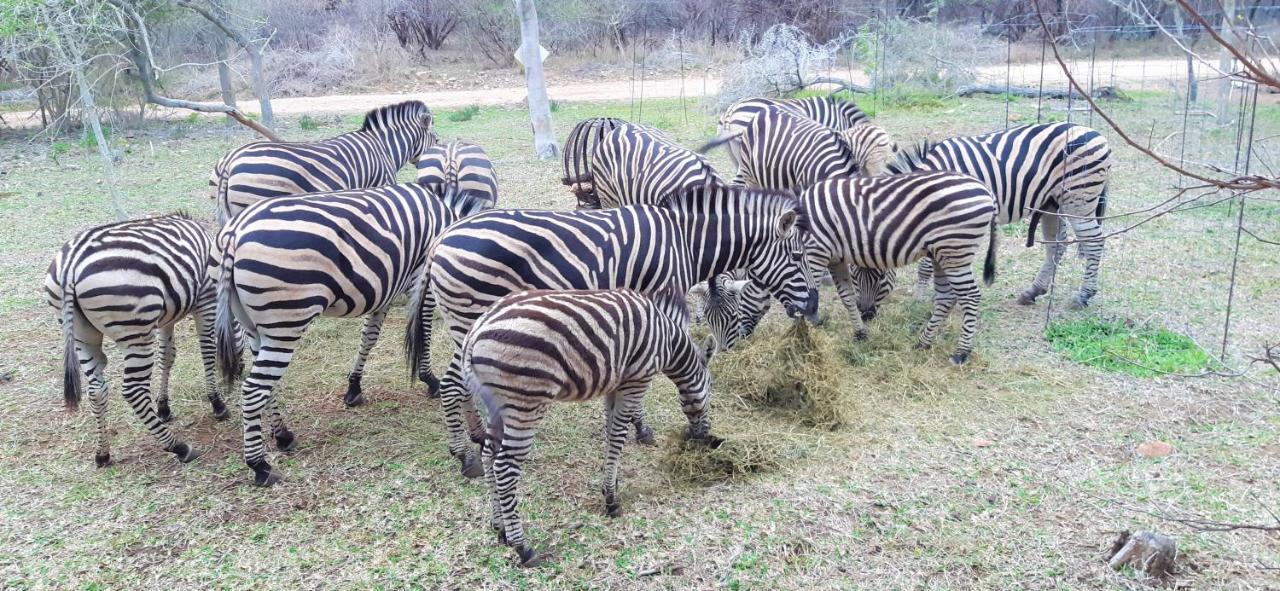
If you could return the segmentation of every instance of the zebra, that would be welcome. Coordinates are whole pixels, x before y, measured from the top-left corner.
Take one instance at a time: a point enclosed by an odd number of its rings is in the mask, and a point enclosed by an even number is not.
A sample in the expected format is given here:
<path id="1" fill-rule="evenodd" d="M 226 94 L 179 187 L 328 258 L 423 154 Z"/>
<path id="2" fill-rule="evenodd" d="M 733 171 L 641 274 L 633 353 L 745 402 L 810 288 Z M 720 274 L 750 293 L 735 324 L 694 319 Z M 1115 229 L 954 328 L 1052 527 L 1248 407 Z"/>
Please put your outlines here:
<path id="1" fill-rule="evenodd" d="M 861 123 L 840 132 L 840 137 L 853 153 L 854 160 L 859 163 L 860 174 L 864 176 L 878 176 L 886 173 L 889 165 L 894 159 L 898 148 L 889 135 L 883 128 L 869 123 Z"/>
<path id="2" fill-rule="evenodd" d="M 1091 128 L 1070 123 L 1047 123 L 1022 126 L 978 136 L 952 138 L 935 143 L 924 142 L 900 153 L 888 169 L 895 174 L 918 170 L 950 170 L 968 174 L 984 182 L 997 198 L 997 224 L 1012 223 L 1030 217 L 1030 227 L 1025 245 L 1032 247 L 1037 223 L 1044 221 L 1040 229 L 1046 252 L 1045 260 L 1031 286 L 1018 296 L 1018 304 L 1033 305 L 1038 296 L 1046 293 L 1066 248 L 1064 218 L 1071 226 L 1079 245 L 1079 256 L 1086 261 L 1082 286 L 1070 303 L 1071 308 L 1083 308 L 1098 291 L 1098 275 L 1103 249 L 1101 222 L 1105 213 L 1111 152 L 1105 137 Z M 926 295 L 933 264 L 927 259 L 920 265 L 917 294 Z"/>
<path id="3" fill-rule="evenodd" d="M 610 210 L 567 212 L 519 210 L 493 210 L 464 220 L 445 231 L 435 242 L 428 264 L 429 282 L 435 298 L 425 304 L 439 304 L 456 350 L 440 388 L 451 454 L 460 460 L 464 476 L 477 477 L 483 471 L 465 439 L 463 404 L 468 396 L 461 383 L 461 346 L 468 329 L 502 295 L 526 289 L 631 289 L 648 294 L 669 283 L 681 292 L 726 270 L 746 268 L 749 276 L 783 302 L 790 316 L 814 317 L 818 294 L 802 263 L 803 245 L 800 241 L 805 215 L 793 194 L 719 185 L 708 185 L 674 197 L 661 205 L 634 205 Z M 429 357 L 429 335 L 418 335 L 410 359 L 419 360 Z M 473 412 L 464 416 L 471 433 L 479 442 L 479 427 Z M 429 318 L 432 309 L 419 312 Z"/>
<path id="4" fill-rule="evenodd" d="M 453 141 L 443 146 L 437 145 L 426 149 L 416 164 L 418 183 L 426 186 L 437 194 L 444 195 L 450 186 L 459 191 L 470 191 L 474 197 L 488 199 L 490 203 L 496 203 L 498 198 L 497 180 L 491 159 L 483 149 L 476 145 L 460 141 Z"/>
<path id="5" fill-rule="evenodd" d="M 641 401 L 651 381 L 661 373 L 674 383 L 689 424 L 684 438 L 718 446 L 721 440 L 711 434 L 708 412 L 711 383 L 704 354 L 687 333 L 688 316 L 681 291 L 668 287 L 649 295 L 629 290 L 521 291 L 503 297 L 474 323 L 461 348 L 463 375 L 477 412 L 483 419 L 482 463 L 491 494 L 491 524 L 500 543 L 514 547 L 523 566 L 536 566 L 541 560 L 526 539 L 516 505 L 521 468 L 530 451 L 537 427 L 553 402 L 580 402 L 603 396 L 606 408 L 606 447 L 602 488 L 607 516 L 615 517 L 622 513 L 618 493 L 618 468 L 629 425 L 638 417 Z"/>
<path id="6" fill-rule="evenodd" d="M 883 271 L 908 264 L 928 255 L 938 262 L 939 271 L 934 277 L 936 296 L 932 316 L 921 333 L 916 348 L 929 349 L 941 323 L 958 301 L 963 313 L 962 333 L 951 362 L 962 365 L 969 357 L 976 328 L 980 294 L 970 269 L 985 237 L 988 246 L 982 279 L 989 286 L 994 279 L 997 239 L 994 198 L 986 185 L 967 175 L 946 171 L 931 171 L 882 177 L 861 177 L 823 181 L 806 190 L 800 197 L 810 217 L 806 243 L 806 261 L 811 270 L 829 268 L 841 299 L 850 315 L 856 340 L 864 340 L 867 332 L 858 308 L 860 287 L 851 279 L 850 266 Z"/>
<path id="7" fill-rule="evenodd" d="M 719 135 L 697 151 L 704 153 L 710 149 L 728 143 L 738 170 L 733 183 L 757 187 L 798 192 L 820 181 L 832 178 L 853 176 L 859 172 L 859 164 L 854 153 L 836 131 L 783 107 L 765 106 L 759 111 L 742 130 L 729 135 Z"/>
<path id="8" fill-rule="evenodd" d="M 315 142 L 257 142 L 244 145 L 228 153 L 216 165 L 209 182 L 214 189 L 217 224 L 221 227 L 248 205 L 264 198 L 375 187 L 393 184 L 400 168 L 419 157 L 426 148 L 436 143 L 432 114 L 422 101 L 409 101 L 370 110 L 359 130 Z"/>
<path id="9" fill-rule="evenodd" d="M 706 158 L 677 144 L 659 130 L 642 125 L 622 124 L 605 134 L 596 145 L 590 160 L 588 174 L 594 193 L 594 202 L 602 209 L 642 203 L 653 204 L 660 203 L 672 194 L 679 194 L 709 182 L 725 184 Z"/>
<path id="10" fill-rule="evenodd" d="M 870 118 L 851 101 L 839 100 L 828 96 L 797 99 L 776 99 L 759 97 L 743 99 L 731 105 L 719 119 L 719 133 L 723 135 L 730 134 L 745 128 L 758 113 L 769 107 L 781 107 L 808 118 L 836 131 L 843 131 L 870 122 Z"/>
<path id="11" fill-rule="evenodd" d="M 365 317 L 359 351 L 349 378 L 344 402 L 351 407 L 362 403 L 361 380 L 366 358 L 377 340 L 390 303 L 406 290 L 410 295 L 410 310 L 418 310 L 426 292 L 424 268 L 429 244 L 447 226 L 490 205 L 488 201 L 465 192 L 451 192 L 441 196 L 414 182 L 377 188 L 276 198 L 253 203 L 223 229 L 218 238 L 222 272 L 218 284 L 217 307 L 218 354 L 228 383 L 239 377 L 239 353 L 233 349 L 235 320 L 243 327 L 254 356 L 252 367 L 242 386 L 242 418 L 244 425 L 244 457 L 257 485 L 270 486 L 281 478 L 266 461 L 261 422 L 266 410 L 278 448 L 288 452 L 296 441 L 277 409 L 272 392 L 288 366 L 307 327 L 319 316 Z M 422 380 L 435 380 L 424 358 L 409 366 Z M 431 322 L 430 316 L 411 316 L 408 332 L 413 333 Z"/>
<path id="12" fill-rule="evenodd" d="M 600 203 L 596 195 L 590 172 L 591 162 L 597 148 L 608 133 L 617 128 L 628 124 L 625 120 L 609 117 L 597 117 L 584 120 L 575 125 L 566 139 L 562 156 L 564 173 L 561 180 L 576 196 L 579 209 L 600 209 Z"/>
<path id="13" fill-rule="evenodd" d="M 77 409 L 82 395 L 82 380 L 86 378 L 97 431 L 96 465 L 101 468 L 112 464 L 106 418 L 109 393 L 105 379 L 106 359 L 102 345 L 104 335 L 118 344 L 124 351 L 123 395 L 135 414 L 162 446 L 184 464 L 195 460 L 201 453 L 174 435 L 166 424 L 172 418 L 168 397 L 169 374 L 175 358 L 174 325 L 188 315 L 195 317 L 208 397 L 216 420 L 225 420 L 229 414 L 218 390 L 214 353 L 214 296 L 211 269 L 216 270 L 216 260 L 210 257 L 212 241 L 203 227 L 184 213 L 106 224 L 84 231 L 64 245 L 48 268 L 44 284 L 47 303 L 60 311 L 64 343 L 64 400 L 69 409 Z M 155 352 L 159 352 L 159 380 L 153 409 L 151 380 Z"/>

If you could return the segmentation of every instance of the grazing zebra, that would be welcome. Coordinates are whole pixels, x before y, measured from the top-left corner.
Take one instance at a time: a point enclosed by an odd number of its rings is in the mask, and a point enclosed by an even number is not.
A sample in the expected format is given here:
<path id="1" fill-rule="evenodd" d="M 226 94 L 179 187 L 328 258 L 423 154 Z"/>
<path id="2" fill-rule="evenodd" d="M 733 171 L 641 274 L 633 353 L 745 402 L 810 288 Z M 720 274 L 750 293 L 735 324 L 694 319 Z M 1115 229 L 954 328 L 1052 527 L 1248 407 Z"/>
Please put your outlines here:
<path id="1" fill-rule="evenodd" d="M 995 277 L 996 239 L 994 198 L 986 185 L 968 176 L 947 171 L 932 171 L 901 175 L 828 180 L 811 187 L 800 196 L 810 217 L 806 245 L 806 260 L 811 270 L 829 268 L 840 296 L 852 319 L 857 340 L 865 339 L 866 331 L 858 306 L 860 286 L 851 280 L 850 266 L 886 271 L 931 256 L 939 267 L 933 278 L 937 295 L 932 316 L 919 337 L 917 348 L 930 348 L 939 327 L 958 300 L 963 313 L 963 331 L 951 360 L 959 365 L 968 359 L 976 326 L 980 294 L 970 268 L 984 241 L 988 244 L 983 280 L 989 285 Z"/>
<path id="2" fill-rule="evenodd" d="M 854 160 L 859 163 L 860 173 L 864 176 L 878 176 L 886 173 L 890 164 L 894 160 L 897 149 L 897 145 L 883 128 L 869 123 L 862 123 L 840 132 L 841 137 L 853 153 Z"/>
<path id="3" fill-rule="evenodd" d="M 579 209 L 600 209 L 600 203 L 595 191 L 590 172 L 591 162 L 597 148 L 608 133 L 620 126 L 627 125 L 625 120 L 608 117 L 596 117 L 581 121 L 572 129 L 565 142 L 562 156 L 564 173 L 561 183 L 571 188 L 577 199 Z"/>
<path id="4" fill-rule="evenodd" d="M 649 295 L 627 290 L 573 291 L 524 290 L 504 297 L 474 323 L 462 347 L 462 372 L 477 411 L 484 420 L 483 467 L 490 488 L 491 522 L 500 543 L 513 546 L 524 566 L 536 566 L 541 560 L 526 539 L 517 507 L 519 480 L 538 425 L 554 402 L 580 402 L 603 396 L 606 409 L 606 446 L 602 489 L 607 516 L 618 516 L 622 507 L 617 497 L 619 463 L 629 425 L 638 417 L 641 403 L 651 381 L 660 374 L 667 376 L 677 388 L 683 410 L 689 422 L 685 438 L 718 445 L 719 439 L 711 435 L 707 414 L 711 381 L 702 351 L 687 334 L 687 315 L 681 291 L 668 288 Z"/>
<path id="5" fill-rule="evenodd" d="M 492 162 L 486 152 L 476 145 L 460 141 L 453 141 L 443 146 L 437 145 L 426 149 L 417 163 L 417 182 L 427 187 L 439 195 L 446 194 L 450 187 L 459 192 L 471 192 L 474 198 L 487 198 L 490 203 L 496 203 L 498 198 L 497 182 Z"/>
<path id="6" fill-rule="evenodd" d="M 367 113 L 360 130 L 314 142 L 257 142 L 244 145 L 227 154 L 215 166 L 210 182 L 214 189 L 218 226 L 223 225 L 248 205 L 264 198 L 375 187 L 393 184 L 400 168 L 419 157 L 426 148 L 436 143 L 437 138 L 432 130 L 433 115 L 421 101 L 409 101 L 375 109 Z"/>
<path id="7" fill-rule="evenodd" d="M 843 131 L 870 122 L 870 118 L 852 102 L 840 100 L 830 97 L 812 97 L 800 99 L 775 99 L 758 97 L 740 100 L 729 107 L 719 120 L 719 132 L 723 135 L 730 134 L 744 129 L 758 113 L 769 107 L 781 107 L 813 120 L 836 131 Z"/>
<path id="8" fill-rule="evenodd" d="M 1081 289 L 1071 302 L 1071 308 L 1085 307 L 1098 290 L 1098 274 L 1103 248 L 1101 220 L 1105 212 L 1111 151 L 1105 138 L 1094 129 L 1070 123 L 1049 123 L 1023 126 L 978 136 L 953 138 L 934 143 L 924 142 L 912 149 L 902 152 L 889 168 L 894 174 L 918 170 L 950 170 L 970 175 L 984 182 L 997 198 L 997 224 L 1014 223 L 1028 216 L 1031 220 L 1026 245 L 1033 246 L 1036 226 L 1042 220 L 1041 233 L 1045 242 L 1046 258 L 1032 285 L 1020 294 L 1017 302 L 1028 306 L 1047 291 L 1066 245 L 1058 242 L 1066 239 L 1065 221 L 1073 229 L 1085 267 Z M 932 264 L 922 260 L 917 294 L 926 291 Z"/>
<path id="9" fill-rule="evenodd" d="M 527 289 L 630 289 L 649 294 L 668 284 L 685 294 L 691 286 L 728 270 L 745 268 L 750 276 L 783 302 L 791 316 L 814 315 L 818 294 L 803 265 L 801 235 L 805 214 L 791 194 L 711 184 L 672 198 L 663 205 L 635 205 L 609 210 L 568 212 L 515 210 L 492 211 L 464 220 L 445 231 L 434 244 L 429 263 L 429 281 L 457 349 L 440 387 L 451 453 L 461 461 L 463 473 L 473 478 L 483 471 L 466 441 L 463 407 L 469 396 L 461 384 L 461 346 L 470 326 L 503 295 Z M 428 358 L 429 335 L 417 335 L 412 360 Z M 474 412 L 464 417 L 476 442 L 480 436 Z"/>
<path id="10" fill-rule="evenodd" d="M 218 392 L 214 355 L 214 292 L 210 268 L 217 263 L 211 256 L 211 239 L 202 226 L 183 213 L 109 224 L 86 230 L 64 245 L 47 270 L 44 293 L 49 304 L 60 310 L 64 341 L 64 397 L 68 408 L 78 408 L 84 376 L 89 380 L 89 395 L 99 437 L 95 461 L 100 468 L 111 463 L 106 417 L 109 394 L 105 378 L 106 358 L 101 344 L 105 335 L 124 351 L 123 395 L 135 414 L 162 446 L 184 463 L 194 460 L 200 453 L 174 435 L 165 424 L 171 417 L 168 398 L 168 381 L 175 355 L 174 327 L 178 320 L 191 314 L 196 321 L 209 401 L 217 420 L 226 419 L 228 412 Z M 156 403 L 153 409 L 151 380 L 157 343 L 161 358 Z"/>
<path id="11" fill-rule="evenodd" d="M 461 192 L 440 196 L 414 182 L 370 189 L 275 198 L 254 203 L 224 228 L 217 241 L 222 250 L 222 272 L 218 286 L 217 313 L 218 353 L 228 382 L 237 378 L 239 355 L 229 346 L 234 340 L 233 314 L 249 338 L 255 360 L 241 388 L 245 462 L 255 472 L 255 484 L 269 486 L 280 478 L 266 461 L 262 432 L 262 414 L 266 409 L 279 450 L 289 451 L 295 438 L 274 406 L 272 391 L 285 372 L 308 325 L 319 316 L 366 317 L 359 351 L 349 377 L 345 403 L 351 407 L 362 403 L 361 382 L 364 363 L 376 342 L 390 303 L 401 294 L 410 291 L 410 310 L 418 310 L 426 294 L 423 271 L 429 245 L 448 225 L 489 205 L 487 201 Z M 434 380 L 424 358 L 410 367 L 423 380 Z M 430 323 L 431 317 L 411 316 L 408 326 L 411 333 Z"/>
<path id="12" fill-rule="evenodd" d="M 596 146 L 590 162 L 588 174 L 594 190 L 594 201 L 601 209 L 636 204 L 656 204 L 675 194 L 681 194 L 710 182 L 724 184 L 722 180 L 704 156 L 678 145 L 659 130 L 642 125 L 624 124 L 607 133 Z"/>
<path id="13" fill-rule="evenodd" d="M 734 184 L 746 184 L 750 186 L 798 192 L 822 180 L 856 175 L 859 169 L 855 154 L 836 131 L 782 107 L 768 106 L 762 108 L 740 132 L 715 138 L 701 148 L 699 153 L 729 142 L 738 170 Z"/>

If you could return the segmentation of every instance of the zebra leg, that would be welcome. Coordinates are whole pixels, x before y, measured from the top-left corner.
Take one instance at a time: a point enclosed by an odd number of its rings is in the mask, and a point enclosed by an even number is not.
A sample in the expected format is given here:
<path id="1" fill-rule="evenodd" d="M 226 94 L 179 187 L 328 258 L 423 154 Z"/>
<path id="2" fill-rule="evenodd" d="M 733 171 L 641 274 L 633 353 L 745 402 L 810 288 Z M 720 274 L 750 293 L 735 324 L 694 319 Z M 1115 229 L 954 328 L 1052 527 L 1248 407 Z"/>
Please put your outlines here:
<path id="1" fill-rule="evenodd" d="M 1048 291 L 1049 287 L 1053 281 L 1057 266 L 1067 246 L 1061 243 L 1066 237 L 1066 230 L 1057 214 L 1044 213 L 1041 219 L 1041 234 L 1045 249 L 1045 260 L 1032 285 L 1018 296 L 1017 303 L 1021 305 L 1033 305 L 1038 297 Z"/>
<path id="2" fill-rule="evenodd" d="M 473 442 L 483 441 L 483 431 L 471 400 L 470 392 L 462 386 L 461 371 L 461 346 L 459 342 L 441 385 L 441 404 L 449 439 L 448 443 L 450 454 L 461 462 L 461 474 L 467 478 L 475 478 L 484 474 L 475 451 L 467 440 L 468 431 Z"/>
<path id="3" fill-rule="evenodd" d="M 1069 304 L 1069 308 L 1076 309 L 1087 307 L 1090 299 L 1098 292 L 1098 276 L 1104 244 L 1101 239 L 1102 233 L 1101 224 L 1094 218 L 1072 218 L 1070 223 L 1077 242 L 1078 255 L 1085 261 L 1085 266 L 1081 290 Z M 1065 239 L 1065 230 L 1058 233 Z"/>
<path id="4" fill-rule="evenodd" d="M 652 428 L 647 424 L 642 407 L 638 407 L 632 416 L 631 423 L 635 431 L 635 439 L 638 444 L 647 445 L 651 446 L 656 444 L 656 435 Z M 608 434 L 606 430 L 606 439 Z"/>
<path id="5" fill-rule="evenodd" d="M 160 353 L 158 384 L 156 388 L 156 414 L 161 421 L 167 423 L 171 421 L 172 415 L 169 403 L 169 382 L 170 372 L 175 359 L 174 324 L 158 329 L 157 349 Z"/>
<path id="6" fill-rule="evenodd" d="M 932 282 L 934 271 L 933 258 L 926 256 L 920 260 L 917 269 L 917 281 L 914 287 L 914 295 L 917 300 L 924 301 L 931 299 L 932 291 Z"/>
<path id="7" fill-rule="evenodd" d="M 215 419 L 219 421 L 226 420 L 229 415 L 226 405 L 220 396 L 216 364 L 216 350 L 215 327 L 216 303 L 211 297 L 207 302 L 199 307 L 194 314 L 199 341 L 200 353 L 205 375 L 206 388 Z M 236 338 L 240 340 L 245 338 L 244 330 L 238 330 Z"/>
<path id="8" fill-rule="evenodd" d="M 273 391 L 290 363 L 295 352 L 293 346 L 296 340 L 276 340 L 259 334 L 259 345 L 251 368 L 242 388 L 241 398 L 243 433 L 243 450 L 246 465 L 255 472 L 254 483 L 259 486 L 270 486 L 280 480 L 280 474 L 275 472 L 266 460 L 266 450 L 263 438 L 263 413 L 268 413 L 268 419 L 274 423 L 278 410 L 274 406 Z M 273 423 L 273 434 L 279 433 Z"/>
<path id="9" fill-rule="evenodd" d="M 867 339 L 867 331 L 859 310 L 857 306 L 859 291 L 850 274 L 850 267 L 843 263 L 837 263 L 829 267 L 839 295 L 849 315 L 854 328 L 854 338 L 860 341 Z"/>
<path id="10" fill-rule="evenodd" d="M 532 567 L 541 565 L 541 559 L 526 539 L 518 510 L 518 487 L 522 472 L 522 465 L 529 453 L 537 425 L 545 415 L 549 404 L 535 402 L 532 407 L 518 411 L 518 415 L 509 410 L 502 409 L 500 440 L 493 446 L 493 490 L 501 509 L 505 533 L 505 542 L 516 550 L 523 566 Z"/>
<path id="11" fill-rule="evenodd" d="M 348 408 L 362 405 L 365 401 L 362 394 L 361 383 L 363 370 L 369 354 L 379 338 L 382 325 L 387 313 L 386 309 L 371 312 L 366 318 L 362 330 L 360 347 L 353 368 L 348 377 L 348 389 L 344 398 L 344 403 Z"/>
<path id="12" fill-rule="evenodd" d="M 296 439 L 294 433 L 287 428 L 284 420 L 284 416 L 277 398 L 273 391 L 268 409 L 271 425 L 273 437 L 276 441 L 277 449 L 282 452 L 288 452 L 293 451 L 296 447 Z"/>
<path id="13" fill-rule="evenodd" d="M 939 271 L 948 275 L 948 282 L 963 315 L 962 320 L 962 329 L 957 348 L 951 358 L 952 362 L 957 365 L 965 363 L 968 359 L 973 349 L 973 340 L 977 329 L 979 304 L 981 295 L 971 268 L 971 264 L 966 264 L 962 266 Z"/>
<path id="14" fill-rule="evenodd" d="M 174 454 L 181 463 L 188 463 L 199 457 L 200 453 L 184 442 L 176 438 L 157 414 L 151 398 L 151 381 L 153 368 L 154 340 L 149 333 L 145 338 L 131 340 L 125 348 L 122 391 L 125 399 L 141 422 L 146 425 L 151 434 L 156 438 L 165 450 Z"/>
<path id="15" fill-rule="evenodd" d="M 602 493 L 604 498 L 606 515 L 617 518 L 621 513 L 621 505 L 617 499 L 618 479 L 618 468 L 627 433 L 627 427 L 634 419 L 650 381 L 648 378 L 625 383 L 616 391 L 606 397 L 606 423 L 605 456 L 603 471 Z"/>
<path id="16" fill-rule="evenodd" d="M 956 294 L 945 271 L 937 268 L 933 274 L 935 294 L 933 311 L 931 317 L 922 331 L 914 348 L 923 350 L 931 348 L 939 328 L 950 312 L 956 301 Z"/>
<path id="17" fill-rule="evenodd" d="M 106 423 L 109 394 L 105 379 L 106 357 L 102 348 L 102 334 L 85 322 L 77 320 L 75 332 L 76 336 L 76 353 L 79 366 L 83 374 L 87 379 L 87 388 L 91 409 L 94 416 L 97 438 L 97 448 L 95 456 L 95 465 L 100 468 L 108 466 L 112 463 L 110 456 L 110 438 Z"/>
<path id="18" fill-rule="evenodd" d="M 436 297 L 433 291 L 424 286 L 425 291 L 422 295 L 422 311 L 420 315 L 420 330 L 425 343 L 430 344 L 432 336 L 433 323 L 437 302 Z M 426 384 L 429 398 L 440 398 L 440 381 L 434 374 L 430 365 L 431 360 L 429 355 L 424 354 L 417 369 L 417 374 L 420 380 Z"/>

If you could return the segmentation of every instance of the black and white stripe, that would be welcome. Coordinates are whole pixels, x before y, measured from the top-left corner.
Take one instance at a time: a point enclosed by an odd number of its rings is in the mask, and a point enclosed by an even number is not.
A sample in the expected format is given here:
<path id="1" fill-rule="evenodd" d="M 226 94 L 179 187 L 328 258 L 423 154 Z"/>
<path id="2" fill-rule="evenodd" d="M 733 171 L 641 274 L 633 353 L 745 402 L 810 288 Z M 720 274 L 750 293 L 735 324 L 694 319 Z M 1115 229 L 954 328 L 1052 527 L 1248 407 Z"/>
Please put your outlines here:
<path id="1" fill-rule="evenodd" d="M 940 171 L 878 177 L 827 180 L 807 189 L 800 197 L 810 216 L 806 245 L 806 260 L 812 270 L 829 269 L 854 326 L 856 339 L 865 339 L 866 331 L 858 306 L 859 286 L 850 277 L 850 267 L 888 271 L 928 256 L 936 260 L 934 310 L 917 343 L 918 349 L 931 346 L 940 324 L 958 301 L 964 315 L 962 333 L 952 359 L 956 364 L 966 361 L 972 349 L 980 294 L 970 266 L 985 242 L 988 247 L 983 276 L 988 285 L 994 279 L 996 246 L 994 199 L 986 185 L 968 176 L 946 171 Z"/>
<path id="2" fill-rule="evenodd" d="M 60 310 L 64 340 L 64 397 L 69 408 L 76 408 L 81 398 L 82 380 L 87 378 L 90 401 L 97 429 L 96 463 L 100 468 L 111 463 L 106 416 L 109 393 L 105 379 L 106 358 L 102 345 L 104 336 L 114 341 L 124 354 L 123 395 L 137 417 L 164 448 L 184 463 L 194 460 L 200 453 L 169 431 L 168 377 L 175 357 L 174 326 L 182 318 L 192 314 L 197 324 L 208 398 L 217 419 L 225 419 L 228 413 L 218 391 L 215 365 L 213 280 L 211 276 L 211 239 L 203 227 L 183 213 L 103 225 L 83 232 L 65 244 L 49 267 L 44 284 L 47 303 Z M 154 408 L 151 400 L 154 353 L 160 351 L 159 381 Z"/>
<path id="3" fill-rule="evenodd" d="M 287 368 L 308 326 L 319 316 L 366 317 L 360 346 L 344 402 L 354 406 L 362 401 L 360 385 L 364 363 L 393 299 L 410 291 L 410 310 L 419 312 L 424 295 L 425 266 L 429 244 L 449 225 L 489 204 L 466 193 L 438 195 L 414 182 L 371 189 L 276 198 L 253 204 L 224 228 L 218 239 L 224 269 L 218 284 L 218 350 L 228 381 L 237 376 L 238 352 L 232 350 L 234 319 L 241 324 L 254 352 L 253 365 L 242 385 L 245 460 L 259 485 L 270 485 L 280 478 L 266 461 L 262 430 L 263 411 L 268 413 L 278 448 L 286 451 L 294 445 L 294 435 L 285 425 L 271 394 Z M 408 334 L 429 333 L 431 317 L 411 316 Z M 425 380 L 435 380 L 423 359 L 409 367 Z"/>
<path id="4" fill-rule="evenodd" d="M 528 289 L 631 289 L 648 294 L 669 285 L 683 294 L 694 285 L 728 270 L 746 268 L 749 275 L 784 303 L 791 315 L 812 315 L 816 308 L 817 293 L 801 262 L 803 211 L 790 194 L 723 186 L 708 186 L 674 197 L 662 205 L 634 205 L 610 210 L 567 212 L 514 210 L 492 211 L 461 221 L 439 237 L 429 263 L 429 280 L 455 344 L 460 348 L 470 326 L 503 295 Z M 461 358 L 457 352 L 440 387 L 451 453 L 462 461 L 464 474 L 479 476 L 479 465 L 467 444 L 463 412 L 467 394 L 460 384 Z M 476 441 L 481 435 L 473 413 L 465 417 Z M 425 356 L 426 340 L 420 339 L 422 347 L 414 358 Z"/>
<path id="5" fill-rule="evenodd" d="M 606 443 L 602 488 L 606 514 L 616 517 L 622 509 L 618 497 L 618 468 L 629 425 L 638 418 L 642 399 L 654 377 L 665 374 L 676 386 L 689 425 L 685 437 L 716 443 L 707 417 L 711 381 L 703 354 L 687 333 L 688 318 L 680 292 L 668 288 L 652 296 L 629 290 L 587 291 L 523 291 L 504 297 L 473 324 L 461 349 L 463 375 L 485 431 L 481 454 L 492 505 L 491 522 L 500 542 L 513 547 L 526 567 L 540 561 L 525 535 L 517 509 L 518 489 L 523 464 L 529 454 L 538 425 L 554 402 L 579 402 L 604 397 L 606 412 Z"/>
<path id="6" fill-rule="evenodd" d="M 223 225 L 247 206 L 263 198 L 384 186 L 394 183 L 399 169 L 420 156 L 424 149 L 435 143 L 432 113 L 421 101 L 407 101 L 367 112 L 361 130 L 314 142 L 256 142 L 239 147 L 222 158 L 215 167 L 210 182 L 214 189 L 218 225 Z"/>
<path id="7" fill-rule="evenodd" d="M 594 200 L 601 209 L 636 204 L 658 204 L 673 195 L 681 194 L 708 183 L 724 184 L 722 180 L 705 157 L 677 144 L 659 130 L 642 125 L 624 124 L 607 133 L 596 146 L 589 169 L 590 181 L 594 190 Z"/>
<path id="8" fill-rule="evenodd" d="M 895 174 L 915 170 L 950 170 L 970 175 L 985 183 L 997 198 L 997 224 L 1016 222 L 1029 217 L 1032 222 L 1026 245 L 1033 245 L 1035 228 L 1039 221 L 1046 251 L 1046 258 L 1032 285 L 1019 296 L 1019 303 L 1029 305 L 1047 291 L 1067 245 L 1053 242 L 1066 240 L 1066 225 L 1070 225 L 1078 241 L 1079 255 L 1086 261 L 1081 289 L 1071 302 L 1072 307 L 1084 307 L 1098 291 L 1098 274 L 1103 248 L 1101 221 L 1105 211 L 1111 152 L 1105 137 L 1091 128 L 1069 123 L 1049 123 L 1023 126 L 978 136 L 952 138 L 935 143 L 926 142 L 900 154 L 889 170 Z M 931 269 L 927 261 L 923 261 L 920 282 L 927 282 Z"/>
<path id="9" fill-rule="evenodd" d="M 870 118 L 851 101 L 845 101 L 829 97 L 813 97 L 798 99 L 778 99 L 757 97 L 740 100 L 729 107 L 721 117 L 719 122 L 721 134 L 732 134 L 743 129 L 763 110 L 770 107 L 780 107 L 801 115 L 836 131 L 843 131 L 870 122 Z"/>
<path id="10" fill-rule="evenodd" d="M 886 173 L 890 165 L 896 157 L 897 146 L 884 128 L 868 123 L 862 123 L 840 132 L 840 135 L 853 154 L 854 161 L 858 163 L 860 174 L 864 176 L 878 176 Z"/>
<path id="11" fill-rule="evenodd" d="M 470 192 L 473 197 L 489 199 L 490 203 L 497 204 L 498 192 L 497 180 L 492 161 L 484 150 L 476 145 L 460 141 L 454 141 L 444 145 L 437 145 L 426 149 L 417 163 L 417 182 L 425 186 L 437 194 L 442 195 L 452 190 L 458 192 Z"/>
<path id="12" fill-rule="evenodd" d="M 853 176 L 858 173 L 859 164 L 855 156 L 838 132 L 785 108 L 774 106 L 765 106 L 740 131 L 718 137 L 702 147 L 700 153 L 727 142 L 738 170 L 734 183 L 744 183 L 749 186 L 798 192 L 820 181 L 833 178 Z"/>
<path id="13" fill-rule="evenodd" d="M 592 159 L 598 147 L 608 133 L 619 127 L 628 124 L 625 120 L 609 117 L 597 117 L 584 120 L 575 125 L 566 139 L 562 153 L 563 169 L 562 183 L 570 188 L 577 200 L 579 209 L 598 209 L 600 204 L 595 192 L 593 181 L 590 171 Z"/>

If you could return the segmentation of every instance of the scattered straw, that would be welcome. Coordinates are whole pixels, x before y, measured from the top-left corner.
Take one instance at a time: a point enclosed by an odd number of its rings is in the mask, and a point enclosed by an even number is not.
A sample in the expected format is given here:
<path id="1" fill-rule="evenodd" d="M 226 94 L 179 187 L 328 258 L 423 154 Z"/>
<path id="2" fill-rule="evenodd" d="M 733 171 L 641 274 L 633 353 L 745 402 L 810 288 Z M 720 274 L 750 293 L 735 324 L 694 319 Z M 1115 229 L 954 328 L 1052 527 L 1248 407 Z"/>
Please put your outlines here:
<path id="1" fill-rule="evenodd" d="M 741 480 L 752 476 L 775 471 L 782 466 L 806 455 L 806 450 L 792 439 L 774 434 L 752 432 L 745 429 L 717 430 L 728 437 L 718 448 L 712 448 L 704 442 L 686 440 L 682 433 L 675 433 L 668 437 L 665 453 L 661 459 L 661 466 L 676 480 L 702 485 Z"/>

